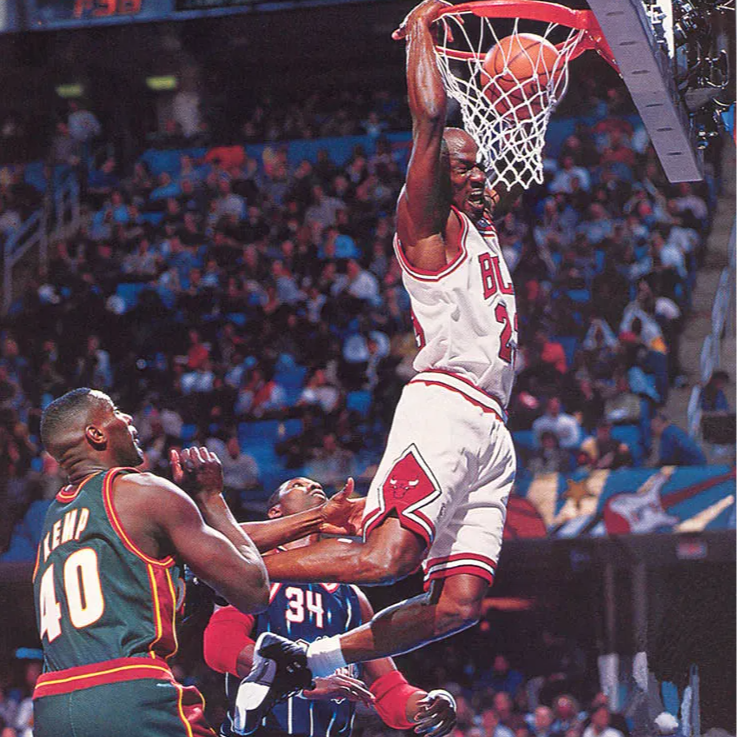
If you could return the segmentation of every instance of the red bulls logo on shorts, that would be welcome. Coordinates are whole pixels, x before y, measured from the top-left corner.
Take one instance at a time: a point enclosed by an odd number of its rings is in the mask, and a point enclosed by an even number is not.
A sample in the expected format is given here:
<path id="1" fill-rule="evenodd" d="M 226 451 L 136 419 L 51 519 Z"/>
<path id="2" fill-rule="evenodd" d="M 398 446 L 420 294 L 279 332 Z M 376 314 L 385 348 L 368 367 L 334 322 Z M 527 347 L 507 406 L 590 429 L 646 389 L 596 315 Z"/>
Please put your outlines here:
<path id="1" fill-rule="evenodd" d="M 425 498 L 436 491 L 436 487 L 414 455 L 414 451 L 410 450 L 405 456 L 396 463 L 388 475 L 383 487 L 383 494 L 388 506 L 392 499 L 402 502 L 401 507 L 409 506 Z"/>
<path id="2" fill-rule="evenodd" d="M 422 537 L 429 547 L 435 537 L 435 521 L 430 510 L 432 504 L 441 496 L 441 488 L 430 467 L 423 458 L 415 445 L 411 443 L 386 475 L 380 489 L 378 505 L 367 512 L 364 521 L 364 539 L 389 515 L 395 511 L 401 525 Z"/>

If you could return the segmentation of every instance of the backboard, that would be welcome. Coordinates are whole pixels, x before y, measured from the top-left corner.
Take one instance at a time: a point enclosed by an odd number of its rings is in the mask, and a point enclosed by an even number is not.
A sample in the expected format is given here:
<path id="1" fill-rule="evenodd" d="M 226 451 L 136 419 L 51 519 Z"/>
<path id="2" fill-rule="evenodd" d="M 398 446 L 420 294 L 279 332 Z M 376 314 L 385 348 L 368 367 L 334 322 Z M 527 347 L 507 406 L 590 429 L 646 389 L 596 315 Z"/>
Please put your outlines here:
<path id="1" fill-rule="evenodd" d="M 720 112 L 734 100 L 733 87 L 729 78 L 729 62 L 734 53 L 734 35 L 727 30 L 734 25 L 733 1 L 701 0 L 697 8 L 686 0 L 587 0 L 611 47 L 625 83 L 644 123 L 668 178 L 672 182 L 697 181 L 703 178 L 703 149 L 716 131 Z"/>

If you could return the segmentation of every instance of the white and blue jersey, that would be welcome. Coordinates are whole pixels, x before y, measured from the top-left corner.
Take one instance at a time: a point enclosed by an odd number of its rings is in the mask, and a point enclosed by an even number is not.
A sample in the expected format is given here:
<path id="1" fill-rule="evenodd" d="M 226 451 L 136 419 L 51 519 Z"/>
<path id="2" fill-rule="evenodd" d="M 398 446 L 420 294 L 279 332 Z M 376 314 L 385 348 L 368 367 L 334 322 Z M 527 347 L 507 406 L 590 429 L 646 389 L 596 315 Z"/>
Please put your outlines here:
<path id="1" fill-rule="evenodd" d="M 273 632 L 293 640 L 311 642 L 321 638 L 344 633 L 362 623 L 359 599 L 356 587 L 344 584 L 285 584 L 273 583 L 271 589 L 269 609 L 255 617 L 251 637 L 255 640 L 262 632 Z M 312 701 L 298 695 L 278 704 L 264 719 L 261 726 L 254 734 L 260 737 L 291 735 L 302 737 L 347 737 L 351 733 L 356 705 L 348 700 Z M 231 728 L 232 709 L 240 680 L 228 674 L 226 678 L 226 694 L 230 703 L 230 710 L 220 729 L 223 737 L 236 737 Z M 349 676 L 360 677 L 359 666 L 351 665 L 345 670 Z"/>

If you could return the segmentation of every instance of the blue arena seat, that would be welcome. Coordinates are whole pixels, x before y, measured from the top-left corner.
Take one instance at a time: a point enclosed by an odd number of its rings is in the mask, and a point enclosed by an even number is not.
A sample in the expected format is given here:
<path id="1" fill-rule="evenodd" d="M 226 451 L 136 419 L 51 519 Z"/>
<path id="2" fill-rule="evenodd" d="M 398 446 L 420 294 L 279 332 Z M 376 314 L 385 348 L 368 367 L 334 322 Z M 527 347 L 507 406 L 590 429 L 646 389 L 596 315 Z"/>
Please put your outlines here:
<path id="1" fill-rule="evenodd" d="M 305 367 L 294 364 L 290 367 L 276 370 L 275 378 L 276 382 L 284 388 L 288 406 L 294 406 L 297 402 L 303 390 L 307 371 Z"/>
<path id="2" fill-rule="evenodd" d="M 518 448 L 531 450 L 536 447 L 533 430 L 520 430 L 512 433 L 512 436 L 514 443 Z"/>
<path id="3" fill-rule="evenodd" d="M 247 448 L 254 446 L 273 445 L 278 439 L 278 431 L 280 420 L 258 420 L 260 421 L 242 422 L 238 425 L 238 436 L 241 447 Z"/>
<path id="4" fill-rule="evenodd" d="M 116 288 L 116 294 L 124 300 L 126 307 L 126 311 L 133 309 L 137 304 L 140 292 L 144 290 L 147 285 L 143 283 L 119 283 Z"/>
<path id="5" fill-rule="evenodd" d="M 197 431 L 197 428 L 195 424 L 183 424 L 181 432 L 181 439 L 183 443 L 187 443 L 193 439 Z"/>
<path id="6" fill-rule="evenodd" d="M 579 346 L 579 339 L 575 336 L 555 336 L 550 338 L 551 341 L 560 343 L 564 350 L 566 357 L 567 365 L 569 369 L 572 366 L 574 358 Z"/>
<path id="7" fill-rule="evenodd" d="M 591 292 L 587 289 L 571 289 L 566 292 L 567 296 L 574 302 L 578 304 L 588 304 L 591 300 Z"/>
<path id="8" fill-rule="evenodd" d="M 362 390 L 348 392 L 346 399 L 346 406 L 349 410 L 353 410 L 357 412 L 363 417 L 367 416 L 370 408 L 372 396 L 370 391 Z"/>

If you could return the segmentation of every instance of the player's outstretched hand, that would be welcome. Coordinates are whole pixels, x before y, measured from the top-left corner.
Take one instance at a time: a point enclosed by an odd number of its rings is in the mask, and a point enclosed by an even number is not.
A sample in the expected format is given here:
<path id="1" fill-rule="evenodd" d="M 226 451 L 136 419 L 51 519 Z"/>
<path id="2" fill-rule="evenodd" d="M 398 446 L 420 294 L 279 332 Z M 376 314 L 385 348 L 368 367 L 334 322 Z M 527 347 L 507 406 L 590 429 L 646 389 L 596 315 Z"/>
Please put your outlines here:
<path id="1" fill-rule="evenodd" d="M 193 447 L 178 451 L 174 448 L 170 452 L 170 463 L 174 482 L 189 494 L 197 500 L 221 494 L 223 489 L 223 475 L 221 462 L 215 453 L 210 452 L 206 447 Z"/>
<path id="2" fill-rule="evenodd" d="M 417 723 L 414 731 L 419 734 L 423 734 L 429 737 L 441 737 L 450 733 L 456 724 L 456 704 L 452 695 L 445 690 L 439 689 L 430 692 L 419 702 L 420 710 L 415 718 Z"/>
<path id="3" fill-rule="evenodd" d="M 349 499 L 354 490 L 354 479 L 349 478 L 344 488 L 324 504 L 321 510 L 323 521 L 319 531 L 326 534 L 347 535 L 356 536 L 361 534 L 363 513 L 365 505 L 365 498 L 355 499 Z"/>
<path id="4" fill-rule="evenodd" d="M 364 682 L 341 673 L 335 673 L 327 677 L 314 678 L 315 688 L 310 690 L 302 690 L 302 696 L 307 699 L 314 700 L 346 699 L 353 702 L 360 702 L 370 707 L 375 703 L 375 698 Z"/>

